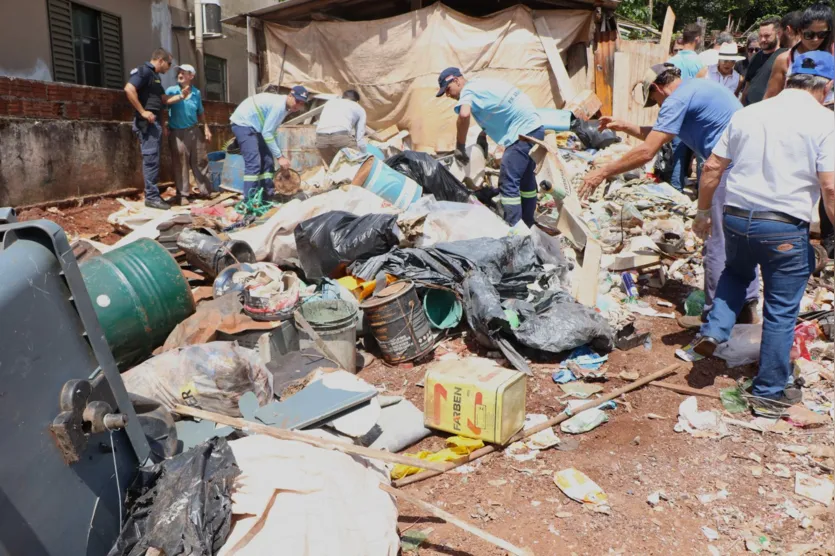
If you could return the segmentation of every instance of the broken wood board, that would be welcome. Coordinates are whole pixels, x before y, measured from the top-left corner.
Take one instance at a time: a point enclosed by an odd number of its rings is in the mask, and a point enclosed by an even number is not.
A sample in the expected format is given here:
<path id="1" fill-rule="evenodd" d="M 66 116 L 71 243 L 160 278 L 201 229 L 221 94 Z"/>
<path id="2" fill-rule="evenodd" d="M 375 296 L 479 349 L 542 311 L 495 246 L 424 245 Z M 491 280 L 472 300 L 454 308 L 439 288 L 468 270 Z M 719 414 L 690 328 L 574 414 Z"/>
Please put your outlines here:
<path id="1" fill-rule="evenodd" d="M 558 86 L 559 91 L 563 104 L 569 100 L 574 98 L 577 94 L 560 54 L 554 43 L 554 38 L 545 19 L 540 17 L 534 19 L 534 25 L 544 49 Z"/>
<path id="2" fill-rule="evenodd" d="M 661 38 L 659 42 L 659 45 L 668 51 L 670 50 L 674 26 L 676 17 L 672 8 L 668 6 L 666 12 L 662 30 Z"/>
<path id="3" fill-rule="evenodd" d="M 536 165 L 535 171 L 537 182 L 540 183 L 544 180 L 550 181 L 555 191 L 564 191 L 567 196 L 571 196 L 573 192 L 568 173 L 559 154 L 557 149 L 556 138 L 555 134 L 548 134 L 543 142 L 533 137 L 522 135 L 521 138 L 536 145 L 531 153 L 531 157 L 534 161 Z"/>
<path id="4" fill-rule="evenodd" d="M 368 137 L 374 140 L 381 142 L 385 142 L 389 140 L 396 135 L 397 135 L 400 130 L 395 124 L 384 129 L 377 131 Z"/>
<path id="5" fill-rule="evenodd" d="M 602 102 L 592 90 L 584 90 L 568 102 L 564 108 L 571 111 L 576 118 L 586 121 L 592 119 L 602 106 Z"/>
<path id="6" fill-rule="evenodd" d="M 662 63 L 669 58 L 668 48 L 652 42 L 619 40 L 618 52 L 615 56 L 613 79 L 613 117 L 619 119 L 642 126 L 649 126 L 654 124 L 658 114 L 659 107 L 644 108 L 640 88 L 644 76 L 648 68 L 655 64 Z M 631 144 L 636 144 L 641 141 L 631 137 L 627 140 Z M 617 56 L 624 53 L 629 56 Z"/>
<path id="7" fill-rule="evenodd" d="M 585 249 L 588 240 L 593 238 L 592 234 L 583 220 L 576 215 L 580 208 L 579 203 L 575 196 L 568 196 L 564 201 L 560 208 L 559 217 L 556 225 L 556 229 L 569 240 L 576 249 L 581 250 Z"/>
<path id="8" fill-rule="evenodd" d="M 588 307 L 596 307 L 598 288 L 598 279 L 602 254 L 602 248 L 600 243 L 591 237 L 587 237 L 583 260 L 583 264 L 578 278 L 575 282 L 575 299 L 580 303 Z"/>
<path id="9" fill-rule="evenodd" d="M 296 117 L 282 123 L 282 126 L 295 125 L 301 125 L 307 120 L 320 115 L 324 108 L 324 103 Z"/>
<path id="10" fill-rule="evenodd" d="M 624 271 L 628 270 L 641 269 L 660 264 L 662 258 L 657 255 L 650 255 L 638 254 L 630 252 L 623 252 L 615 256 L 614 262 L 605 267 L 611 271 Z"/>

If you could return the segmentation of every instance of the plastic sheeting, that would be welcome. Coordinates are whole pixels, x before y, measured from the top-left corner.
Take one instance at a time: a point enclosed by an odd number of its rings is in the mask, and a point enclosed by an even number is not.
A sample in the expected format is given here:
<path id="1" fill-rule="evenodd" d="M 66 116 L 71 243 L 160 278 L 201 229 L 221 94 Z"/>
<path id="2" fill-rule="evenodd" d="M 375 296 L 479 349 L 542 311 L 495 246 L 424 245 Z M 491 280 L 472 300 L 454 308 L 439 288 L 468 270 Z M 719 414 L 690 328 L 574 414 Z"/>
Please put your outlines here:
<path id="1" fill-rule="evenodd" d="M 139 469 L 139 474 L 127 493 L 128 514 L 121 535 L 107 556 L 144 556 L 149 548 L 156 548 L 167 556 L 217 554 L 230 534 L 233 507 L 230 492 L 233 481 L 240 473 L 232 451 L 225 439 L 213 438 L 183 453 L 156 465 Z"/>
<path id="2" fill-rule="evenodd" d="M 315 92 L 340 94 L 346 89 L 358 89 L 367 113 L 369 126 L 380 130 L 392 125 L 409 130 L 416 150 L 452 151 L 455 146 L 455 116 L 451 99 L 436 97 L 438 72 L 447 66 L 460 67 L 469 78 L 482 76 L 501 79 L 513 83 L 529 96 L 538 108 L 555 108 L 563 102 L 551 75 L 543 41 L 547 41 L 559 52 L 565 52 L 574 43 L 588 41 L 594 10 L 538 10 L 535 15 L 546 20 L 552 37 L 539 37 L 534 25 L 534 12 L 523 6 L 516 6 L 483 18 L 469 17 L 438 3 L 426 8 L 379 20 L 352 22 L 311 22 L 300 28 L 266 23 L 264 27 L 267 50 L 267 75 L 270 82 L 283 86 L 302 85 Z"/>
<path id="3" fill-rule="evenodd" d="M 398 217 L 398 224 L 408 239 L 413 241 L 415 247 L 430 247 L 440 243 L 444 243 L 481 238 L 499 239 L 508 236 L 511 230 L 504 221 L 482 204 L 438 201 L 432 196 L 424 196 Z"/>
<path id="4" fill-rule="evenodd" d="M 270 554 L 365 556 L 397 556 L 401 544 L 397 532 L 397 508 L 393 498 L 379 488 L 381 482 L 389 483 L 387 469 L 377 462 L 292 441 L 284 441 L 262 435 L 256 435 L 229 442 L 241 472 L 232 495 L 232 511 L 235 517 L 233 529 L 219 556 L 258 556 Z M 324 433 L 310 433 L 331 438 Z"/>
<path id="5" fill-rule="evenodd" d="M 399 243 L 395 230 L 397 216 L 382 214 L 373 214 L 358 216 L 342 211 L 333 211 L 302 222 L 296 228 L 294 232 L 300 262 L 308 281 L 317 281 L 327 277 L 336 278 L 343 276 L 348 265 L 378 255 L 384 254 Z"/>
<path id="6" fill-rule="evenodd" d="M 443 165 L 430 155 L 426 153 L 413 151 L 407 151 L 395 155 L 385 160 L 385 164 L 400 173 L 410 178 L 422 186 L 425 194 L 432 194 L 437 200 L 461 203 L 467 203 L 470 197 L 470 193 L 463 183 L 453 176 L 449 169 Z"/>

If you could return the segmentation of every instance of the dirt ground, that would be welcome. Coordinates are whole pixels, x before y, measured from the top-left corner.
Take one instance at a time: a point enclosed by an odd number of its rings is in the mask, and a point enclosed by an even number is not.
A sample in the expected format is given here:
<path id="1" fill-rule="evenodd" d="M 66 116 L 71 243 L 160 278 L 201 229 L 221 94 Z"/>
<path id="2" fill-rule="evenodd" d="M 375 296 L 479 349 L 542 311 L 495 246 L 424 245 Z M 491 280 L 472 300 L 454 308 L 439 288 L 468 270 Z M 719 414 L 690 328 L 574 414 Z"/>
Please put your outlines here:
<path id="1" fill-rule="evenodd" d="M 611 420 L 589 433 L 573 436 L 555 430 L 563 445 L 540 452 L 534 461 L 518 462 L 498 452 L 476 461 L 473 472 L 460 474 L 453 472 L 404 487 L 407 491 L 483 529 L 537 555 L 663 554 L 745 554 L 746 538 L 764 535 L 775 554 L 832 554 L 835 543 L 835 504 L 828 508 L 794 494 L 795 471 L 818 477 L 825 472 L 809 463 L 809 458 L 795 456 L 779 449 L 778 445 L 835 445 L 832 427 L 812 430 L 795 429 L 787 436 L 730 426 L 732 435 L 719 440 L 695 439 L 685 432 L 673 432 L 679 405 L 686 396 L 648 385 L 620 398 L 617 410 L 607 411 Z M 673 319 L 638 317 L 638 328 L 651 330 L 652 348 L 610 353 L 604 393 L 628 384 L 617 376 L 627 369 L 643 376 L 674 363 L 681 363 L 677 373 L 664 381 L 701 389 L 714 395 L 743 376 L 753 376 L 753 366 L 728 371 L 718 358 L 692 364 L 676 360 L 673 352 L 692 338 L 692 333 L 681 331 Z M 416 555 L 487 556 L 507 553 L 407 503 L 399 502 L 399 530 L 429 533 Z M 102 199 L 79 207 L 25 210 L 19 216 L 20 221 L 46 218 L 61 224 L 70 236 L 88 237 L 110 245 L 119 239 L 105 219 L 121 205 L 114 199 Z M 360 372 L 360 377 L 394 395 L 402 395 L 423 408 L 423 390 L 419 385 L 427 365 L 390 367 L 376 359 Z M 571 466 L 585 473 L 608 494 L 612 514 L 595 513 L 565 496 L 553 482 L 553 473 Z M 558 363 L 534 364 L 535 377 L 528 379 L 526 412 L 556 416 L 561 410 L 563 393 L 550 377 Z M 642 291 L 642 298 L 663 313 L 673 309 L 656 305 L 660 298 L 674 303 L 678 315 L 688 290 L 671 281 L 664 290 Z M 461 337 L 445 341 L 435 350 L 436 357 L 452 350 L 469 356 Z M 408 451 L 443 449 L 446 434 L 432 435 Z M 783 510 L 787 501 L 810 517 L 803 526 Z M 723 409 L 718 399 L 698 397 L 699 409 Z M 775 475 L 766 466 L 783 463 L 792 471 L 789 479 Z M 648 495 L 661 491 L 664 497 L 653 507 L 647 501 Z M 710 501 L 698 498 L 725 490 L 728 496 Z M 709 541 L 702 527 L 718 532 L 718 540 Z"/>
<path id="2" fill-rule="evenodd" d="M 800 430 L 785 436 L 732 427 L 732 436 L 719 440 L 695 439 L 685 432 L 673 432 L 679 405 L 686 396 L 648 385 L 622 397 L 616 410 L 608 412 L 611 420 L 589 433 L 573 436 L 554 430 L 563 441 L 577 440 L 578 447 L 570 452 L 553 448 L 540 453 L 535 460 L 522 463 L 498 453 L 486 456 L 467 474 L 448 473 L 403 488 L 517 546 L 529 548 L 536 555 L 577 554 L 710 554 L 709 545 L 722 554 L 746 553 L 745 539 L 752 534 L 767 536 L 774 553 L 786 554 L 802 545 L 809 545 L 810 554 L 831 554 L 834 546 L 832 510 L 794 494 L 794 472 L 801 471 L 817 477 L 821 471 L 804 464 L 797 457 L 777 449 L 780 444 L 833 444 L 833 429 Z M 690 340 L 693 334 L 681 331 L 674 320 L 639 316 L 639 328 L 652 330 L 652 348 L 610 353 L 604 394 L 628 383 L 616 377 L 624 370 L 638 371 L 642 377 L 677 361 L 682 366 L 666 382 L 693 387 L 718 395 L 720 388 L 731 386 L 742 376 L 754 376 L 754 366 L 729 371 L 722 360 L 712 359 L 693 364 L 676 360 L 673 351 Z M 418 555 L 498 555 L 507 553 L 406 503 L 400 503 L 400 529 L 430 532 Z M 358 375 L 386 390 L 386 394 L 400 394 L 422 408 L 424 392 L 418 385 L 427 366 L 391 368 L 376 360 Z M 564 495 L 553 482 L 553 473 L 571 466 L 585 473 L 606 492 L 611 503 L 611 515 L 594 513 Z M 527 412 L 557 416 L 563 406 L 558 400 L 564 394 L 550 377 L 558 364 L 535 365 L 535 376 L 528 380 Z M 779 508 L 787 500 L 817 516 L 813 526 L 805 529 Z M 792 471 L 791 478 L 781 478 L 764 469 L 760 477 L 754 476 L 751 468 L 782 462 Z M 445 435 L 433 435 L 408 451 L 443 449 Z M 658 294 L 680 307 L 686 294 L 673 283 Z M 699 410 L 723 409 L 719 400 L 699 396 Z M 463 349 L 461 338 L 441 345 L 435 355 Z M 697 496 L 716 493 L 726 489 L 727 498 L 702 503 Z M 646 497 L 661 490 L 667 498 L 652 508 Z M 719 539 L 710 543 L 701 529 L 705 526 L 718 532 Z M 645 296 L 659 312 L 672 310 L 655 304 L 659 297 Z M 761 458 L 759 463 L 748 457 L 751 453 Z M 737 419 L 750 420 L 745 413 Z"/>

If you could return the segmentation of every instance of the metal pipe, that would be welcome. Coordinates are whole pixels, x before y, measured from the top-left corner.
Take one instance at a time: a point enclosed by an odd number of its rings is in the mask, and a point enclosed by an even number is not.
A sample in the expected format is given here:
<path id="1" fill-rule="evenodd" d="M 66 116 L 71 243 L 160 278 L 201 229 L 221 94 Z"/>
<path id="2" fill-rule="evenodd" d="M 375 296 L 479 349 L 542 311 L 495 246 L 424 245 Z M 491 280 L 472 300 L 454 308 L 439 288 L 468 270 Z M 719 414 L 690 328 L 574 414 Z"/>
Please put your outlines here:
<path id="1" fill-rule="evenodd" d="M 201 93 L 205 94 L 205 70 L 204 61 L 203 40 L 204 26 L 203 19 L 202 0 L 194 0 L 195 32 L 195 41 L 197 80 L 197 85 Z"/>

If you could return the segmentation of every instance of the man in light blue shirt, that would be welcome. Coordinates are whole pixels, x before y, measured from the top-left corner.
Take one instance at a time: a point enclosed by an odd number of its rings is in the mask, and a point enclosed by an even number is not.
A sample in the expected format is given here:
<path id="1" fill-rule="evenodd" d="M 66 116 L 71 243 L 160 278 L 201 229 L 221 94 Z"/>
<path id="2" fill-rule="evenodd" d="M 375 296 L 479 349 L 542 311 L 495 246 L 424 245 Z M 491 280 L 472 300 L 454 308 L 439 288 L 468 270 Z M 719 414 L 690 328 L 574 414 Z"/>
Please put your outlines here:
<path id="1" fill-rule="evenodd" d="M 530 155 L 533 144 L 518 137 L 525 134 L 540 140 L 544 139 L 544 128 L 535 107 L 527 95 L 512 85 L 501 80 L 485 78 L 465 79 L 458 68 L 450 67 L 440 73 L 438 97 L 446 95 L 458 101 L 454 109 L 458 115 L 456 149 L 456 158 L 465 165 L 470 161 L 464 149 L 471 116 L 493 141 L 505 148 L 501 164 L 499 182 L 505 221 L 513 227 L 521 218 L 529 227 L 533 226 L 537 195 L 535 175 L 535 164 Z"/>
<path id="2" fill-rule="evenodd" d="M 190 167 L 198 187 L 199 197 L 206 197 L 211 193 L 212 185 L 207 173 L 208 169 L 208 161 L 204 142 L 210 142 L 212 135 L 204 116 L 204 110 L 200 91 L 191 85 L 196 75 L 194 67 L 188 64 L 183 64 L 177 67 L 177 85 L 169 87 L 165 92 L 168 96 L 183 95 L 183 101 L 169 105 L 167 127 L 169 144 L 171 152 L 177 196 L 172 203 L 176 205 L 188 205 L 191 192 L 189 181 L 189 169 Z M 197 120 L 201 120 L 205 137 L 201 137 Z"/>
<path id="3" fill-rule="evenodd" d="M 703 62 L 699 55 L 695 51 L 701 38 L 701 28 L 696 24 L 691 24 L 684 28 L 682 35 L 682 49 L 667 62 L 674 65 L 681 71 L 681 78 L 686 81 L 691 78 L 701 78 L 707 76 L 707 67 Z"/>
<path id="4" fill-rule="evenodd" d="M 600 119 L 601 127 L 623 132 L 645 141 L 619 159 L 587 174 L 579 193 L 580 198 L 586 197 L 606 179 L 642 166 L 652 160 L 664 144 L 676 137 L 703 158 L 708 157 L 735 113 L 743 107 L 728 89 L 717 83 L 704 79 L 682 80 L 679 69 L 671 64 L 658 64 L 651 67 L 645 75 L 642 86 L 646 107 L 661 105 L 658 117 L 654 126 L 639 126 L 605 117 Z M 704 248 L 704 286 L 706 301 L 703 315 L 679 318 L 679 324 L 685 328 L 699 328 L 712 307 L 721 274 L 725 266 L 725 240 L 721 221 L 727 175 L 723 175 L 722 182 L 715 198 L 713 228 Z M 759 295 L 759 282 L 756 278 L 746 285 L 745 309 L 739 314 L 739 322 L 750 324 L 756 319 L 756 305 Z"/>
<path id="5" fill-rule="evenodd" d="M 696 24 L 689 24 L 683 31 L 681 40 L 682 49 L 667 62 L 677 67 L 681 73 L 681 79 L 685 81 L 695 78 L 707 78 L 708 68 L 704 63 L 701 57 L 695 51 L 701 39 L 701 28 Z M 671 185 L 680 191 L 684 189 L 689 174 L 694 152 L 681 142 L 680 138 L 676 137 L 671 141 L 672 155 L 672 172 L 669 180 Z"/>
<path id="6" fill-rule="evenodd" d="M 288 114 L 302 110 L 309 99 L 308 91 L 302 86 L 294 86 L 288 95 L 279 95 L 271 93 L 260 93 L 246 99 L 237 107 L 230 118 L 231 127 L 244 159 L 244 198 L 248 199 L 260 189 L 267 198 L 274 194 L 274 159 L 278 159 L 279 166 L 283 170 L 290 169 L 290 162 L 282 153 L 277 143 L 276 130 Z"/>

